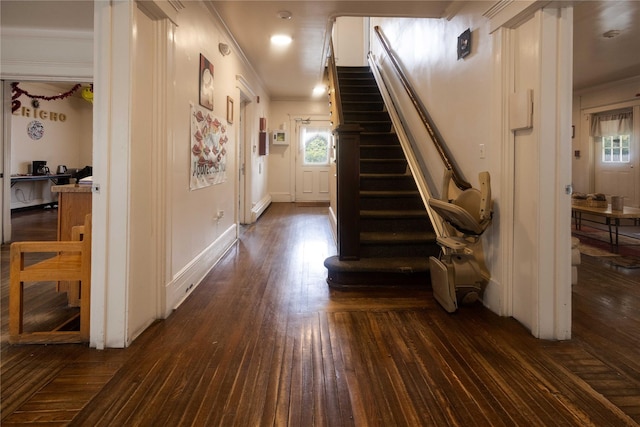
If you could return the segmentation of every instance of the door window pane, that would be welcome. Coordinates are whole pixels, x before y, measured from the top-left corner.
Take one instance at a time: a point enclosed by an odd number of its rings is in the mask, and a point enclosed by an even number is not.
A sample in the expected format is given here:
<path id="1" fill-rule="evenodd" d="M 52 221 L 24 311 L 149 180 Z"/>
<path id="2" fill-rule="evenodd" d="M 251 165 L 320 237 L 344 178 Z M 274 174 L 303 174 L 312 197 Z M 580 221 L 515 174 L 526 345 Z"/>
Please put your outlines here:
<path id="1" fill-rule="evenodd" d="M 616 136 L 602 137 L 602 161 L 608 163 L 626 163 L 630 162 L 630 135 L 618 135 Z"/>
<path id="2" fill-rule="evenodd" d="M 304 165 L 326 165 L 329 163 L 330 145 L 331 134 L 328 130 L 316 128 L 302 128 L 303 159 Z"/>

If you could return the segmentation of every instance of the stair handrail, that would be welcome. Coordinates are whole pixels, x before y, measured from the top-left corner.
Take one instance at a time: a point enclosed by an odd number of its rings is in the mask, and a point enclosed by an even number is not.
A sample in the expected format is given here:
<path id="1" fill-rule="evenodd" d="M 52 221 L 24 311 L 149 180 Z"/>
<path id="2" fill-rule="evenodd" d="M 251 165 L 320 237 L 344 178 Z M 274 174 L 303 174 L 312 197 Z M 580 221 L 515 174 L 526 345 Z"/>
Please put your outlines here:
<path id="1" fill-rule="evenodd" d="M 462 190 L 467 189 L 473 186 L 463 178 L 455 163 L 448 152 L 444 143 L 426 109 L 426 108 L 420 100 L 408 79 L 400 63 L 394 53 L 382 30 L 379 26 L 375 26 L 374 29 L 379 40 L 382 46 L 389 58 L 403 86 L 422 121 L 437 151 L 447 170 L 451 171 L 453 181 L 458 188 Z"/>
<path id="2" fill-rule="evenodd" d="M 334 129 L 338 127 L 344 122 L 342 109 L 341 106 L 341 98 L 337 74 L 337 66 L 335 60 L 335 52 L 333 42 L 333 40 L 330 40 L 330 53 L 328 57 L 328 73 L 329 85 L 330 109 L 331 119 Z M 336 122 L 332 121 L 335 116 Z"/>

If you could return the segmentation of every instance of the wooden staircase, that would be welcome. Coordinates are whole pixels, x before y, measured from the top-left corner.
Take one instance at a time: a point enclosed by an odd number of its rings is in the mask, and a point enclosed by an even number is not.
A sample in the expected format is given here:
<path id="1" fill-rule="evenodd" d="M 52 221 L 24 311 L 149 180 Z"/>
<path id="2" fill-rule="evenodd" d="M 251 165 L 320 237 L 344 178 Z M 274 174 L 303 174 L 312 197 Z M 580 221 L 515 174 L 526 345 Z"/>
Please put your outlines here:
<path id="1" fill-rule="evenodd" d="M 434 231 L 401 147 L 373 76 L 368 67 L 338 67 L 338 81 L 344 125 L 360 125 L 362 130 L 360 134 L 359 186 L 355 199 L 359 199 L 359 248 L 359 257 L 346 259 L 341 253 L 324 261 L 328 271 L 328 284 L 333 288 L 429 285 L 429 256 L 439 254 Z M 338 192 L 351 190 L 338 188 Z"/>

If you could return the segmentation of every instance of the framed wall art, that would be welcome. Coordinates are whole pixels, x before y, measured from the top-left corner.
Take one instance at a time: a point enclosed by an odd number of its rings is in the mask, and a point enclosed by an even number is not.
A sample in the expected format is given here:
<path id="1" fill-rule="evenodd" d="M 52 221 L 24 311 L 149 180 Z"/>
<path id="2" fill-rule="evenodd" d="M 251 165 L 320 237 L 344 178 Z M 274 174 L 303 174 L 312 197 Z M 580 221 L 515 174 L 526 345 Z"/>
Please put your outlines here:
<path id="1" fill-rule="evenodd" d="M 471 48 L 471 33 L 470 29 L 466 29 L 458 38 L 457 49 L 458 59 L 463 58 L 470 54 Z"/>
<path id="2" fill-rule="evenodd" d="M 213 87 L 214 69 L 213 65 L 204 55 L 200 54 L 200 74 L 199 81 L 200 85 L 199 102 L 201 106 L 211 110 L 214 108 L 213 95 Z"/>

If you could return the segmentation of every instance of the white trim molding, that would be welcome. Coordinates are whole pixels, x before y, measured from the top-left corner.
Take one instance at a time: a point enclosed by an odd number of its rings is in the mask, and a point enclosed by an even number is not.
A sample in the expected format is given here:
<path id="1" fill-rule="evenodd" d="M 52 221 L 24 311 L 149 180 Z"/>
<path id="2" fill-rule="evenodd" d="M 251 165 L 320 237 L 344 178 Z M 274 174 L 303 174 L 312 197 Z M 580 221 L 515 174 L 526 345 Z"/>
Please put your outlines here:
<path id="1" fill-rule="evenodd" d="M 31 80 L 84 81 L 90 82 L 93 78 L 93 32 L 83 31 L 70 31 L 7 27 L 1 29 L 1 57 L 2 67 L 0 71 L 0 78 L 19 80 L 27 77 Z"/>
<path id="2" fill-rule="evenodd" d="M 251 223 L 255 222 L 264 212 L 270 205 L 272 201 L 272 196 L 269 194 L 264 197 L 259 202 L 255 203 L 251 210 Z"/>
<path id="3" fill-rule="evenodd" d="M 177 308 L 178 308 L 216 265 L 237 240 L 238 228 L 235 223 L 221 234 L 221 236 L 212 243 L 192 260 L 180 271 L 179 271 L 167 285 L 165 290 L 166 298 L 166 306 L 164 314 L 165 319 Z"/>

